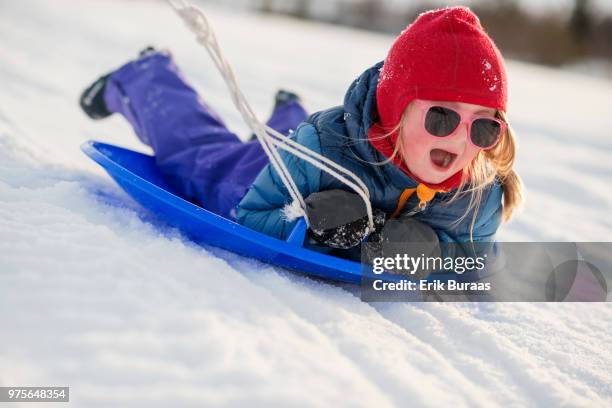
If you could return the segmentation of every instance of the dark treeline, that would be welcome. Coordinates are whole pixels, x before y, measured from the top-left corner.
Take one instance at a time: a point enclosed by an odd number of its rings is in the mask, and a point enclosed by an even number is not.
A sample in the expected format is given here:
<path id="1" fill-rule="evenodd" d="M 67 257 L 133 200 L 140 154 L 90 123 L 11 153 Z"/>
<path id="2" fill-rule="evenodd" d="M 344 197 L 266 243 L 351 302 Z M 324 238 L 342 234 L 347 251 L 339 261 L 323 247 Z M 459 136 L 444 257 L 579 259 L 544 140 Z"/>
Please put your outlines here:
<path id="1" fill-rule="evenodd" d="M 567 12 L 555 11 L 548 13 L 530 13 L 519 5 L 515 0 L 501 0 L 493 2 L 482 2 L 472 3 L 470 7 L 477 13 L 483 25 L 495 41 L 503 53 L 519 59 L 555 66 L 579 61 L 586 58 L 600 58 L 612 61 L 612 15 L 602 15 L 596 11 L 589 0 L 575 0 L 572 10 Z M 443 7 L 444 3 L 421 2 L 416 1 L 402 9 L 390 8 L 385 0 L 375 0 L 331 1 L 327 4 L 328 12 L 322 13 L 315 8 L 321 5 L 310 0 L 299 0 L 280 2 L 269 0 L 261 0 L 253 4 L 255 8 L 262 12 L 285 14 L 304 19 L 311 19 L 389 33 L 398 33 L 421 12 L 432 8 Z"/>

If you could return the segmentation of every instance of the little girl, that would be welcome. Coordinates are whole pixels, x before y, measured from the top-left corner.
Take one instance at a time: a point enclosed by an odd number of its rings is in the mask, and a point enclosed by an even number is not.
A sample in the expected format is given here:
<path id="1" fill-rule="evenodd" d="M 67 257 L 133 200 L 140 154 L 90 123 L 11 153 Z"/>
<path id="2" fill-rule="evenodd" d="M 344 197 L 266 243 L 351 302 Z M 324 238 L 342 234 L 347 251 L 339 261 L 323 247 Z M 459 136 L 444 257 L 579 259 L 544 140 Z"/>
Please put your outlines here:
<path id="1" fill-rule="evenodd" d="M 296 94 L 279 91 L 269 126 L 291 137 L 299 143 L 325 156 L 356 174 L 368 186 L 372 206 L 376 211 L 376 238 L 396 241 L 427 238 L 436 241 L 456 243 L 492 241 L 501 221 L 507 221 L 522 200 L 521 181 L 513 169 L 516 140 L 506 121 L 507 83 L 502 56 L 473 13 L 465 7 L 452 7 L 422 13 L 395 41 L 385 60 L 368 69 L 350 85 L 342 105 L 307 116 Z M 297 220 L 291 214 L 291 198 L 257 140 L 243 143 L 199 97 L 183 78 L 168 53 L 146 49 L 138 59 L 101 78 L 86 90 L 81 99 L 81 106 L 91 118 L 100 118 L 119 112 L 131 123 L 140 139 L 154 150 L 158 166 L 177 193 L 222 216 L 282 240 L 287 237 Z M 325 246 L 344 249 L 356 246 L 368 236 L 366 205 L 341 182 L 295 156 L 280 152 L 307 204 L 312 238 Z"/>

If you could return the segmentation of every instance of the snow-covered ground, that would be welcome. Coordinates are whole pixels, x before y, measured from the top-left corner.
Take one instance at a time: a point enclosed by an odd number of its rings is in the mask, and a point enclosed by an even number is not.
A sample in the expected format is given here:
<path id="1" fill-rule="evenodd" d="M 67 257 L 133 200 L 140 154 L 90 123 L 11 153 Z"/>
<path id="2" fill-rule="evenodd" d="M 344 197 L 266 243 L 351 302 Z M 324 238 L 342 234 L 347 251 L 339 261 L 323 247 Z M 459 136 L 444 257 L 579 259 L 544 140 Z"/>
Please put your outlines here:
<path id="1" fill-rule="evenodd" d="M 132 406 L 240 405 L 463 406 L 610 406 L 612 402 L 612 309 L 609 304 L 364 304 L 350 288 L 322 283 L 210 248 L 198 248 L 142 211 L 78 150 L 82 141 L 92 138 L 144 150 L 121 117 L 93 123 L 80 114 L 76 103 L 79 91 L 95 77 L 129 59 L 146 44 L 168 47 L 200 92 L 240 134 L 246 133 L 213 66 L 174 14 L 162 1 L 0 1 L 0 332 L 0 385 L 70 385 L 72 406 Z M 510 62 L 510 117 L 520 140 L 518 169 L 526 184 L 528 201 L 522 214 L 499 231 L 500 241 L 609 241 L 612 230 L 612 82 Z M 271 108 L 273 92 L 281 86 L 300 92 L 312 111 L 341 103 L 344 91 L 356 75 L 384 56 L 393 38 L 370 33 L 267 16 L 257 16 L 210 9 L 209 15 L 247 96 L 263 118 Z"/>

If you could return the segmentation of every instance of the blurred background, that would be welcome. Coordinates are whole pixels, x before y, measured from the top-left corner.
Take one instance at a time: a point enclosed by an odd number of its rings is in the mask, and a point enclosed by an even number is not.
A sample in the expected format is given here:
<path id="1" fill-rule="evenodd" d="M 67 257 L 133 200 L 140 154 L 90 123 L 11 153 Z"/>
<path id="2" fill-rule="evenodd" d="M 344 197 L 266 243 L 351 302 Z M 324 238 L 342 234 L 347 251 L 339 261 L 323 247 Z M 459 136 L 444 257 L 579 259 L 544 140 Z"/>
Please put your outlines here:
<path id="1" fill-rule="evenodd" d="M 504 55 L 513 59 L 566 68 L 612 79 L 612 0 L 498 0 L 494 1 L 472 0 L 457 1 L 419 0 L 210 0 L 204 3 L 215 3 L 230 8 L 239 7 L 263 13 L 277 13 L 301 19 L 313 20 L 387 33 L 398 33 L 422 11 L 450 5 L 468 5 L 473 9 Z"/>

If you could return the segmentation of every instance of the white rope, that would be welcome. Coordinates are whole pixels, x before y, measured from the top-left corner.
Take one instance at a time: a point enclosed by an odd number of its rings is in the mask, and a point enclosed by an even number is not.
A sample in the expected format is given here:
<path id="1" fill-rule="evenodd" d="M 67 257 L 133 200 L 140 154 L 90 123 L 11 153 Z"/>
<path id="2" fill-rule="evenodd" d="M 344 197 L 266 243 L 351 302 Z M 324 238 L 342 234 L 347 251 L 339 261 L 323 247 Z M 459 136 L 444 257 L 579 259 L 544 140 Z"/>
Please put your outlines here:
<path id="1" fill-rule="evenodd" d="M 309 221 L 307 215 L 305 202 L 289 171 L 278 153 L 277 148 L 284 150 L 309 163 L 339 180 L 351 188 L 364 200 L 368 216 L 370 231 L 374 229 L 373 217 L 368 187 L 355 174 L 331 160 L 311 150 L 273 129 L 261 123 L 257 118 L 238 85 L 233 71 L 223 55 L 214 33 L 204 13 L 198 8 L 190 4 L 185 0 L 167 0 L 172 7 L 196 36 L 198 43 L 205 47 L 228 87 L 234 104 L 241 114 L 244 120 L 256 136 L 261 144 L 271 163 L 294 201 L 299 203 L 303 216 L 309 226 Z"/>

